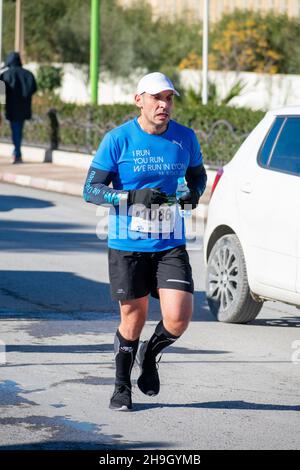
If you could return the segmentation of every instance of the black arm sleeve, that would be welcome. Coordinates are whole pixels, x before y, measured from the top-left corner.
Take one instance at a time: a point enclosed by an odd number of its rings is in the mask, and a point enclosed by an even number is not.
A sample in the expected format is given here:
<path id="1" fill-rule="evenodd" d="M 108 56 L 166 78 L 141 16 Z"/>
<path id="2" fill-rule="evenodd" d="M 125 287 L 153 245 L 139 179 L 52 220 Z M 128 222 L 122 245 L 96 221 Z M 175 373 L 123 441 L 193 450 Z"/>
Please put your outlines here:
<path id="1" fill-rule="evenodd" d="M 200 197 L 204 192 L 206 187 L 207 180 L 207 176 L 205 168 L 203 164 L 202 164 L 195 167 L 188 167 L 187 169 L 185 178 L 186 178 L 187 185 L 190 190 L 197 191 Z"/>
<path id="2" fill-rule="evenodd" d="M 120 190 L 116 190 L 107 186 L 112 182 L 115 173 L 101 170 L 95 168 L 91 166 L 88 173 L 84 187 L 83 192 L 83 196 L 86 202 L 89 202 L 98 205 L 106 205 L 111 204 L 115 206 L 119 205 L 120 195 L 127 191 Z"/>

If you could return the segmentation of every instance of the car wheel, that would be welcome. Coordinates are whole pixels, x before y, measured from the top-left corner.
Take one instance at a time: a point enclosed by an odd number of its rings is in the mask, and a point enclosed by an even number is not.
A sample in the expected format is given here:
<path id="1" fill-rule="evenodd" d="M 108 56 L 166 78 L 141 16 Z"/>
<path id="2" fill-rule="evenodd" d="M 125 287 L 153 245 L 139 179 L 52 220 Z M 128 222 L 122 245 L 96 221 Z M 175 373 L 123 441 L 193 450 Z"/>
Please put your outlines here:
<path id="1" fill-rule="evenodd" d="M 209 256 L 206 277 L 206 287 L 207 299 L 210 309 L 213 314 L 219 321 L 231 323 L 247 323 L 255 319 L 262 307 L 263 303 L 255 301 L 251 295 L 248 283 L 247 273 L 245 260 L 242 248 L 239 240 L 237 236 L 233 234 L 229 234 L 220 238 L 213 247 Z"/>

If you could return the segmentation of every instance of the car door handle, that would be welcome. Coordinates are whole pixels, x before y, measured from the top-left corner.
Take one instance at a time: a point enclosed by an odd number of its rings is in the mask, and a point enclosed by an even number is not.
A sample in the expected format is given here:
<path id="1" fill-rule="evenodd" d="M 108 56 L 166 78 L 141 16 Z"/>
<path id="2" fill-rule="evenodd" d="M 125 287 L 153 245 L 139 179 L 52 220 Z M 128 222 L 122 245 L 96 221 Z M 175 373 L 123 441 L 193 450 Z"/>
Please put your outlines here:
<path id="1" fill-rule="evenodd" d="M 253 188 L 252 189 L 252 184 L 249 182 L 246 182 L 242 183 L 242 184 L 240 188 L 241 191 L 247 193 L 251 193 Z"/>

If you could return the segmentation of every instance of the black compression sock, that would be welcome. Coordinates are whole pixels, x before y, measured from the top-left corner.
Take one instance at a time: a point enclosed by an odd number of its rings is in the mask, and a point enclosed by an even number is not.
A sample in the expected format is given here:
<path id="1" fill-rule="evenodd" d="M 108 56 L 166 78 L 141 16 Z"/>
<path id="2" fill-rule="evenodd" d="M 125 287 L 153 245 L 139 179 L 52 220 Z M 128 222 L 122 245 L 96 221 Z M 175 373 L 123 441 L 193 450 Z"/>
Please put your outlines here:
<path id="1" fill-rule="evenodd" d="M 163 324 L 163 321 L 160 321 L 156 327 L 155 331 L 149 341 L 145 355 L 145 361 L 153 359 L 165 348 L 170 345 L 174 343 L 180 336 L 173 335 L 166 330 Z"/>
<path id="2" fill-rule="evenodd" d="M 138 348 L 139 338 L 133 341 L 125 340 L 120 333 L 118 329 L 115 336 L 114 347 L 115 354 L 116 372 L 116 385 L 124 384 L 131 387 L 130 377 L 136 354 Z"/>

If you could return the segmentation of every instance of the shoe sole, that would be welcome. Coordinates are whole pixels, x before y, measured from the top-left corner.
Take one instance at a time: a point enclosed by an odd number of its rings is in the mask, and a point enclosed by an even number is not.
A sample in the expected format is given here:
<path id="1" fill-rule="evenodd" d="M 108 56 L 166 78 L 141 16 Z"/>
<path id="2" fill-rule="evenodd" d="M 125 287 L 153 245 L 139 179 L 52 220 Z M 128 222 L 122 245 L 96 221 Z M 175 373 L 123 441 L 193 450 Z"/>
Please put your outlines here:
<path id="1" fill-rule="evenodd" d="M 125 405 L 121 406 L 123 407 L 117 408 L 109 406 L 109 410 L 110 409 L 113 411 L 119 411 L 128 412 L 132 411 L 132 408 L 130 408 Z"/>

